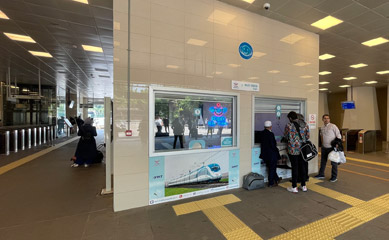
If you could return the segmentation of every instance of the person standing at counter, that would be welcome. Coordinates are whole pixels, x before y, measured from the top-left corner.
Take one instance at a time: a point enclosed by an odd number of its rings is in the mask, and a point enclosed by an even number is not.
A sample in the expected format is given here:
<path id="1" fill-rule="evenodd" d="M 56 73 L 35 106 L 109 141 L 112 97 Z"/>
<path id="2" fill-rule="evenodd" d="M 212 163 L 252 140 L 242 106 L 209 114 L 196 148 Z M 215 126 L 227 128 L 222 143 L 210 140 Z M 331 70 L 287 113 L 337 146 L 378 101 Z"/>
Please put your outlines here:
<path id="1" fill-rule="evenodd" d="M 297 180 L 300 172 L 301 180 L 301 188 L 303 192 L 307 192 L 306 181 L 306 175 L 305 164 L 300 152 L 300 148 L 302 143 L 309 139 L 310 134 L 309 133 L 309 127 L 304 121 L 298 120 L 297 113 L 293 111 L 290 111 L 287 116 L 290 122 L 285 126 L 285 136 L 288 142 L 288 152 L 289 158 L 291 162 L 292 168 L 292 187 L 288 187 L 287 190 L 293 193 L 298 193 L 297 184 Z"/>
<path id="2" fill-rule="evenodd" d="M 278 150 L 277 145 L 274 134 L 272 131 L 272 122 L 270 121 L 265 121 L 264 125 L 265 129 L 261 132 L 260 137 L 261 149 L 261 153 L 260 158 L 264 160 L 266 164 L 268 172 L 268 186 L 271 187 L 277 186 L 281 178 L 278 177 L 276 170 L 277 166 L 277 162 L 281 157 Z"/>

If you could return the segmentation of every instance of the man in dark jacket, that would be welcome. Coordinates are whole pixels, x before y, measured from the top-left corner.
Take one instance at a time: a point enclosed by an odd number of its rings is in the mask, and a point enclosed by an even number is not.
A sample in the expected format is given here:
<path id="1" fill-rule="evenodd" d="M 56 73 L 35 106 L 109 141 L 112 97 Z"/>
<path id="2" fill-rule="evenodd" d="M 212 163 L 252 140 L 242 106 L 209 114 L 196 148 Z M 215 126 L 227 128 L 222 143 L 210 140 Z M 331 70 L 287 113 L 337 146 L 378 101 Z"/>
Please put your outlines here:
<path id="1" fill-rule="evenodd" d="M 267 121 L 264 123 L 265 129 L 260 133 L 261 153 L 260 158 L 264 160 L 266 164 L 268 172 L 268 183 L 269 187 L 277 186 L 280 179 L 277 174 L 276 170 L 277 166 L 277 162 L 281 157 L 278 150 L 277 145 L 274 134 L 271 130 L 272 130 L 272 125 L 271 121 Z"/>

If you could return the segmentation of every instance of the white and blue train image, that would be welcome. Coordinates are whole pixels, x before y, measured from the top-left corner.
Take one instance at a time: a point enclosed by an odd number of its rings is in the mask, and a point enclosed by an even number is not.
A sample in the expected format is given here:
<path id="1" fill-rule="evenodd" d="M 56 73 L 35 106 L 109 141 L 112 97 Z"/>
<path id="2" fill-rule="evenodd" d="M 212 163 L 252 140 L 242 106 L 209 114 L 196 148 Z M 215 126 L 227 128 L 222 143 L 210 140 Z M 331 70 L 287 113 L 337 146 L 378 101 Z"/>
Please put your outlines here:
<path id="1" fill-rule="evenodd" d="M 181 176 L 173 179 L 167 182 L 166 182 L 165 186 L 168 187 L 186 184 L 208 183 L 218 182 L 222 179 L 222 175 L 220 172 L 220 165 L 215 163 L 212 163 L 198 168 L 194 170 L 189 171 L 189 173 L 181 175 Z"/>

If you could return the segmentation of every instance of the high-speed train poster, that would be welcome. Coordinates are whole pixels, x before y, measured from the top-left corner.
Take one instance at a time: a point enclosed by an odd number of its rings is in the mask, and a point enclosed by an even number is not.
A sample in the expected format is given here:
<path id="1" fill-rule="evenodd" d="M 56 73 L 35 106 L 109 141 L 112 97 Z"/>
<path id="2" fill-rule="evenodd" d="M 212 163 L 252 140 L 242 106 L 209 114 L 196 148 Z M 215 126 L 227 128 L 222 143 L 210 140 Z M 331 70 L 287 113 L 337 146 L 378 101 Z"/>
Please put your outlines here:
<path id="1" fill-rule="evenodd" d="M 187 154 L 150 158 L 150 166 L 149 192 L 150 204 L 165 202 L 205 194 L 234 188 L 239 186 L 239 150 L 233 150 L 231 151 L 217 151 L 205 153 L 191 154 Z M 161 165 L 163 161 L 163 167 Z"/>

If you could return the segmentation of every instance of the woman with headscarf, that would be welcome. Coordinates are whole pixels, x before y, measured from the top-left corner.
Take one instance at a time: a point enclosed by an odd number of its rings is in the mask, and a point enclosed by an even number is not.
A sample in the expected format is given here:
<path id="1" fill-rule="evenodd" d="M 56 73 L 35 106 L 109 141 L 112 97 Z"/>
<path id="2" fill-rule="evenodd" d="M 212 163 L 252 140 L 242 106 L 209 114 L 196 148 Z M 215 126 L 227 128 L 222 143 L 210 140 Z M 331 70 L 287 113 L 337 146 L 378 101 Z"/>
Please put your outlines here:
<path id="1" fill-rule="evenodd" d="M 77 167 L 80 165 L 84 165 L 84 167 L 88 167 L 93 161 L 96 157 L 97 151 L 95 138 L 93 137 L 97 136 L 96 128 L 92 126 L 93 122 L 92 118 L 87 117 L 89 118 L 85 119 L 84 123 L 80 128 L 78 132 L 78 136 L 80 136 L 80 139 L 78 143 L 75 155 L 76 159 L 75 158 L 74 164 L 70 165 L 73 167 Z"/>

